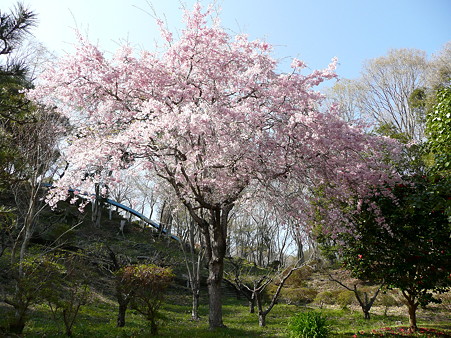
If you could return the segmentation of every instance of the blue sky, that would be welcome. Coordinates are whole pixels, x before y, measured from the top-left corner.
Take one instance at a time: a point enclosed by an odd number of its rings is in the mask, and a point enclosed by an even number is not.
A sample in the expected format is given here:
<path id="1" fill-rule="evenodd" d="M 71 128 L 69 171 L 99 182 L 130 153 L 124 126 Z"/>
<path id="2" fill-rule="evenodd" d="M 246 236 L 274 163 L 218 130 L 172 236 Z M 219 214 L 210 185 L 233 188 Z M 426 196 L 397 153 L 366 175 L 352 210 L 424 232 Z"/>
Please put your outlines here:
<path id="1" fill-rule="evenodd" d="M 451 39 L 451 0 L 270 0 L 216 0 L 217 5 L 223 9 L 220 15 L 224 27 L 235 33 L 247 33 L 253 39 L 263 39 L 275 46 L 274 56 L 280 59 L 294 57 L 298 57 L 307 63 L 311 69 L 326 67 L 332 57 L 338 56 L 340 65 L 337 71 L 340 77 L 349 78 L 358 78 L 364 60 L 384 55 L 392 48 L 415 48 L 424 50 L 430 55 L 440 50 L 445 43 Z M 74 40 L 74 28 L 78 28 L 107 51 L 114 51 L 121 42 L 126 39 L 139 48 L 153 49 L 155 40 L 159 37 L 158 30 L 151 16 L 147 12 L 151 12 L 150 4 L 160 17 L 165 17 L 170 28 L 175 31 L 181 29 L 181 2 L 191 9 L 195 0 L 180 1 L 176 0 L 22 0 L 38 14 L 39 26 L 33 30 L 34 36 L 51 50 L 59 54 L 69 51 Z M 10 0 L 1 0 L 0 10 L 5 11 L 12 7 L 16 1 Z M 281 68 L 288 67 L 288 60 Z M 210 2 L 202 0 L 203 5 Z"/>

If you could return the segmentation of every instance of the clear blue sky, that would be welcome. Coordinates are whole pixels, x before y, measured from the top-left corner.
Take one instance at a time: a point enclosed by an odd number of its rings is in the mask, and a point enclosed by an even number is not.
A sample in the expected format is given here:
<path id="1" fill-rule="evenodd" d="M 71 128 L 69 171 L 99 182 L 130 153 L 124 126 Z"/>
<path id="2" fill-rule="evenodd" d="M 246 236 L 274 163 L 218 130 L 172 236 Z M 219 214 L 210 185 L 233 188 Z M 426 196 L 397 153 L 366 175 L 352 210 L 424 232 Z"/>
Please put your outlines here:
<path id="1" fill-rule="evenodd" d="M 253 39 L 263 39 L 275 46 L 274 56 L 278 58 L 297 57 L 306 62 L 312 69 L 326 67 L 332 57 L 338 56 L 340 64 L 338 74 L 343 78 L 357 78 L 364 60 L 384 55 L 390 48 L 415 48 L 424 50 L 430 55 L 440 50 L 445 43 L 451 39 L 451 0 L 217 0 L 216 2 L 222 9 L 221 15 L 222 25 L 233 32 L 246 33 Z M 74 41 L 74 28 L 78 27 L 82 32 L 87 32 L 91 40 L 99 44 L 104 50 L 114 51 L 122 39 L 126 39 L 140 48 L 153 49 L 155 39 L 159 37 L 157 27 L 149 14 L 151 3 L 160 17 L 165 16 L 170 28 L 174 30 L 181 29 L 181 2 L 191 9 L 195 0 L 180 1 L 176 0 L 22 0 L 38 14 L 39 26 L 33 30 L 35 37 L 51 50 L 59 54 L 71 50 L 71 45 Z M 1 0 L 0 9 L 5 12 L 15 4 L 15 0 Z M 203 5 L 210 2 L 202 0 Z"/>

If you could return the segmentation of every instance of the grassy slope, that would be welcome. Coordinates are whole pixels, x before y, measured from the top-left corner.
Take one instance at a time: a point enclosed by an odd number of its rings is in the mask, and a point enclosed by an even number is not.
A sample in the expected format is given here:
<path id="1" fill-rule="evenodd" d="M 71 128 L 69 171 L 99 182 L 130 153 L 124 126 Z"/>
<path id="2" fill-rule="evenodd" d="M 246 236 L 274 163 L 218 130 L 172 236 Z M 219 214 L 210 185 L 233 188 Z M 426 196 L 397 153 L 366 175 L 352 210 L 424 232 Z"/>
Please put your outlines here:
<path id="1" fill-rule="evenodd" d="M 190 321 L 191 299 L 189 289 L 182 286 L 179 279 L 179 284 L 171 288 L 162 312 L 164 317 L 159 336 L 166 337 L 287 337 L 287 325 L 291 316 L 299 311 L 310 311 L 312 307 L 281 304 L 276 305 L 267 318 L 267 327 L 259 328 L 257 315 L 248 313 L 247 303 L 229 296 L 224 301 L 224 321 L 227 327 L 214 332 L 208 331 L 208 313 L 206 293 L 204 289 L 200 311 L 201 320 L 197 322 Z M 139 261 L 138 257 L 149 257 L 163 264 L 173 266 L 180 277 L 185 267 L 180 261 L 182 255 L 176 243 L 168 243 L 167 239 L 157 240 L 148 229 L 131 228 L 125 238 L 117 233 L 120 217 L 116 215 L 111 221 L 103 214 L 103 227 L 99 229 L 91 227 L 89 220 L 90 216 L 88 211 L 83 224 L 78 227 L 74 235 L 69 237 L 66 245 L 74 245 L 94 255 L 102 252 L 106 244 L 118 253 L 125 255 L 135 262 Z M 149 337 L 148 325 L 144 319 L 132 310 L 127 311 L 127 325 L 123 328 L 116 328 L 116 304 L 111 288 L 108 284 L 108 273 L 99 273 L 99 277 L 93 285 L 96 295 L 95 300 L 82 308 L 73 331 L 75 337 Z M 371 321 L 364 321 L 358 308 L 353 307 L 349 310 L 334 309 L 330 307 L 322 309 L 329 319 L 336 337 L 349 337 L 360 331 L 368 332 L 374 329 L 390 326 L 406 326 L 408 322 L 405 309 L 392 308 L 389 316 L 383 316 L 383 309 L 374 309 Z M 47 306 L 41 305 L 34 308 L 30 314 L 30 320 L 24 332 L 24 337 L 52 337 L 63 336 L 64 329 L 61 320 L 54 320 Z M 440 328 L 451 330 L 451 317 L 448 308 L 442 305 L 428 310 L 419 310 L 419 326 Z M 0 303 L 0 322 L 7 311 L 7 305 Z M 335 286 L 329 284 L 322 287 L 331 288 Z M 318 279 L 312 282 L 318 286 Z"/>

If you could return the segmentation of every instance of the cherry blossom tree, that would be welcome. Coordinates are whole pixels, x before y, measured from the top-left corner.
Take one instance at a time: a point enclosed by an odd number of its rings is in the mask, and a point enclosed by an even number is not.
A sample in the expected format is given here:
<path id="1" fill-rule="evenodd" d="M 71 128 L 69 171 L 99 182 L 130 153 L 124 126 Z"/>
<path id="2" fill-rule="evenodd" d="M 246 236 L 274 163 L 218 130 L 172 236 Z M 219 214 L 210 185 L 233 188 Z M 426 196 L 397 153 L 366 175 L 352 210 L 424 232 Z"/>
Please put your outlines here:
<path id="1" fill-rule="evenodd" d="M 335 58 L 327 68 L 303 75 L 305 64 L 297 59 L 292 60 L 290 73 L 278 73 L 278 62 L 271 57 L 272 46 L 262 41 L 249 41 L 245 35 L 232 36 L 222 28 L 211 7 L 204 11 L 197 3 L 184 17 L 186 26 L 177 40 L 158 20 L 166 46 L 157 52 L 134 52 L 130 46 L 123 46 L 112 58 L 108 58 L 95 46 L 80 36 L 76 52 L 63 58 L 46 73 L 29 96 L 40 102 L 54 106 L 71 118 L 75 131 L 68 144 L 66 155 L 70 165 L 64 177 L 56 183 L 48 198 L 50 205 L 68 197 L 67 187 L 77 187 L 81 192 L 91 190 L 94 184 L 101 182 L 109 187 L 117 183 L 120 171 L 132 165 L 138 165 L 164 180 L 184 205 L 204 236 L 209 272 L 209 323 L 211 328 L 223 326 L 220 288 L 222 279 L 230 212 L 238 201 L 266 198 L 276 204 L 281 199 L 290 203 L 290 210 L 298 217 L 308 217 L 309 187 L 324 186 L 324 192 L 333 194 L 337 200 L 345 200 L 350 195 L 366 196 L 373 185 L 393 179 L 386 172 L 380 149 L 390 150 L 392 146 L 384 139 L 365 135 L 359 127 L 347 125 L 333 110 L 323 114 L 315 110 L 323 96 L 312 88 L 325 80 L 335 78 Z M 330 218 L 339 217 L 339 211 L 334 210 Z"/>

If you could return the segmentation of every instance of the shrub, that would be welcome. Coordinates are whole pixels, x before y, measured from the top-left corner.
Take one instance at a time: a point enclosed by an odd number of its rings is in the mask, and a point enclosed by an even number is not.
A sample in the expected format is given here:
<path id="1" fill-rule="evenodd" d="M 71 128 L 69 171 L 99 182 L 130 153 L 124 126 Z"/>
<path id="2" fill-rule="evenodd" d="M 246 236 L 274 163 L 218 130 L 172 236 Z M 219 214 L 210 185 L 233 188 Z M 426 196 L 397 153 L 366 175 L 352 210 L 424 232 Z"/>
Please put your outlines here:
<path id="1" fill-rule="evenodd" d="M 157 321 L 160 317 L 159 309 L 163 301 L 164 296 L 164 292 L 171 282 L 174 276 L 171 269 L 157 266 L 152 264 L 147 265 L 143 265 L 128 266 L 121 268 L 117 273 L 119 286 L 122 293 L 126 292 L 132 294 L 131 301 L 133 308 L 143 315 L 146 319 L 150 321 L 151 331 L 151 335 L 156 335 L 158 330 L 158 325 Z"/>
<path id="2" fill-rule="evenodd" d="M 337 297 L 337 302 L 341 307 L 342 309 L 346 309 L 348 306 L 352 304 L 354 299 L 355 299 L 355 296 L 353 291 L 345 290 L 339 293 Z"/>
<path id="3" fill-rule="evenodd" d="M 279 300 L 287 304 L 294 304 L 298 305 L 312 303 L 315 298 L 318 292 L 313 289 L 305 287 L 298 288 L 283 288 L 280 296 Z"/>
<path id="4" fill-rule="evenodd" d="M 377 304 L 384 307 L 384 315 L 387 316 L 388 310 L 391 307 L 398 306 L 402 305 L 402 301 L 401 303 L 395 296 L 394 292 L 385 292 L 379 296 L 377 300 Z"/>
<path id="5" fill-rule="evenodd" d="M 329 291 L 324 291 L 319 293 L 318 293 L 314 300 L 314 302 L 320 305 L 321 308 L 324 304 L 331 305 L 336 304 L 337 300 L 336 301 L 336 296 L 333 292 Z"/>
<path id="6" fill-rule="evenodd" d="M 27 257 L 13 266 L 15 273 L 15 283 L 11 298 L 6 298 L 5 302 L 14 308 L 14 314 L 8 318 L 9 324 L 9 333 L 21 334 L 28 319 L 28 313 L 31 306 L 39 303 L 46 299 L 46 297 L 60 287 L 61 277 L 64 271 L 64 267 L 53 260 L 48 256 Z"/>
<path id="7" fill-rule="evenodd" d="M 329 336 L 330 332 L 330 328 L 325 317 L 319 312 L 303 312 L 296 315 L 290 320 L 289 327 L 289 336 L 292 337 L 309 338 L 313 337 L 318 338 L 324 338 Z"/>
<path id="8" fill-rule="evenodd" d="M 306 265 L 302 267 L 298 270 L 294 271 L 287 281 L 285 285 L 288 286 L 295 288 L 303 286 L 305 286 L 306 282 L 311 276 L 315 270 L 311 267 Z"/>

